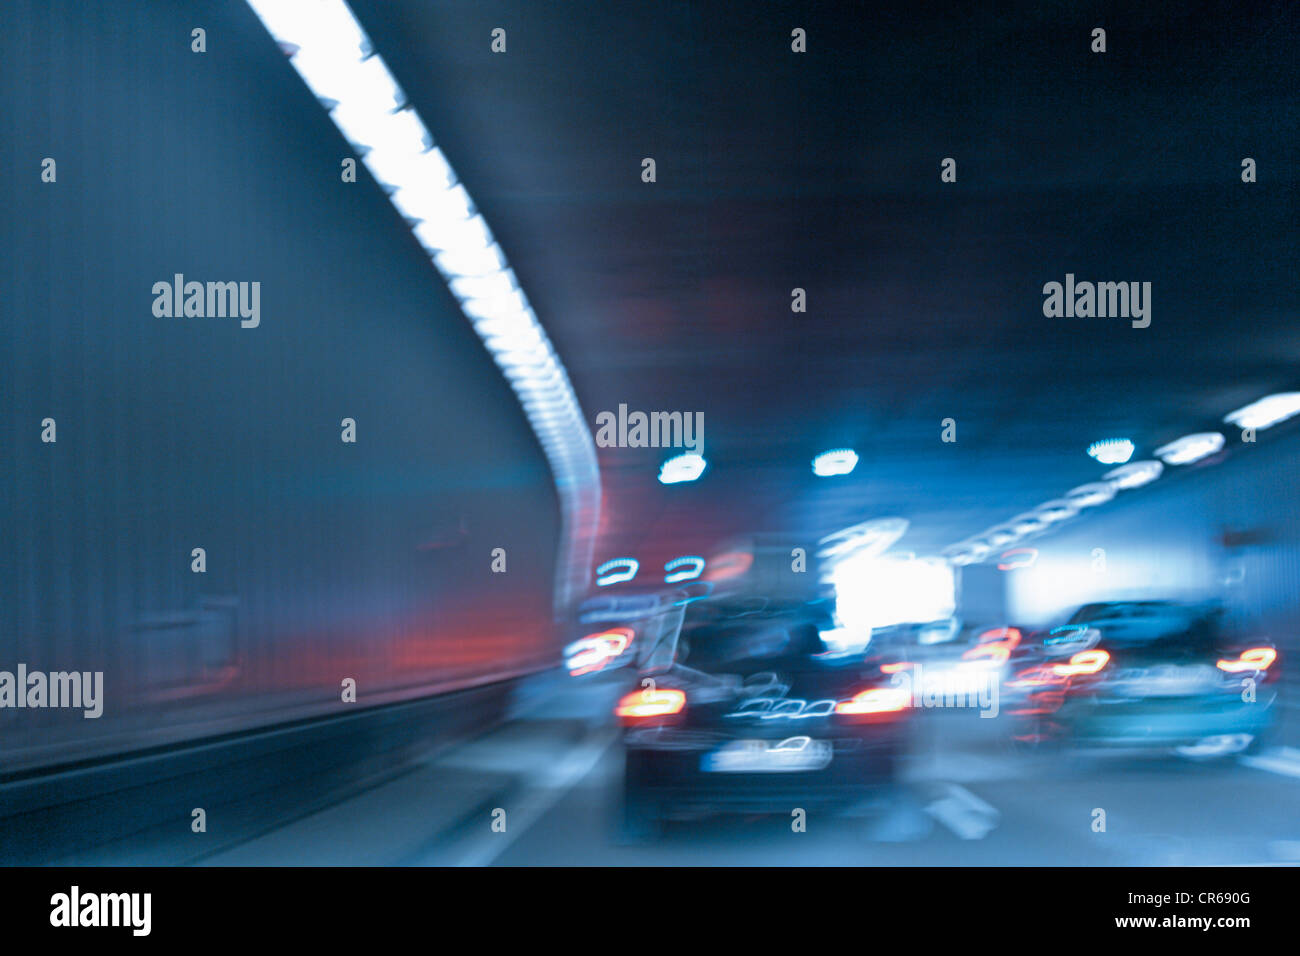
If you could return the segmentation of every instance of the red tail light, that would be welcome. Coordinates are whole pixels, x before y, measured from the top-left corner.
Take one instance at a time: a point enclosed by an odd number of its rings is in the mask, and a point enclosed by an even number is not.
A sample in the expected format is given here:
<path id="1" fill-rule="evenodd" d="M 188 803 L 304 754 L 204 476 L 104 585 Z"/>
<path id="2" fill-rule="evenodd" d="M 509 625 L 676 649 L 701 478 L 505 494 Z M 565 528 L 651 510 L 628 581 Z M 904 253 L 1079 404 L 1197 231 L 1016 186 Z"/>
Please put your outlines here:
<path id="1" fill-rule="evenodd" d="M 999 662 L 1008 660 L 1012 651 L 1019 645 L 1021 638 L 1021 630 L 1011 627 L 988 630 L 979 635 L 976 645 L 962 654 L 963 660 L 975 660 L 986 658 Z"/>
<path id="2" fill-rule="evenodd" d="M 1012 680 L 1006 682 L 1007 686 L 1016 688 L 1044 686 L 1059 683 L 1051 667 L 1034 665 L 1018 672 Z"/>
<path id="3" fill-rule="evenodd" d="M 1021 631 L 1014 627 L 1002 627 L 988 630 L 980 634 L 977 640 L 978 644 L 995 643 L 1001 643 L 1013 648 L 1019 644 L 1022 636 Z"/>
<path id="4" fill-rule="evenodd" d="M 969 649 L 962 654 L 962 660 L 975 660 L 986 658 L 996 661 L 1005 661 L 1009 658 L 1011 648 L 1000 642 L 990 642 L 977 645 Z"/>
<path id="5" fill-rule="evenodd" d="M 838 702 L 835 709 L 836 714 L 847 715 L 868 715 L 900 712 L 910 705 L 911 695 L 906 688 L 882 687 L 864 690 L 848 700 Z"/>
<path id="6" fill-rule="evenodd" d="M 1052 672 L 1059 676 L 1075 676 L 1096 674 L 1106 666 L 1110 658 L 1109 654 L 1106 650 L 1096 649 L 1081 651 L 1071 656 L 1067 663 L 1053 665 Z"/>
<path id="7" fill-rule="evenodd" d="M 684 709 L 686 697 L 685 693 L 679 689 L 664 688 L 648 689 L 636 690 L 622 697 L 615 710 L 615 714 L 626 723 L 644 719 L 665 717 L 678 714 Z"/>
<path id="8" fill-rule="evenodd" d="M 629 628 L 615 628 L 589 635 L 569 645 L 565 650 L 566 663 L 572 676 L 578 676 L 600 670 L 623 653 L 634 638 L 634 631 Z"/>
<path id="9" fill-rule="evenodd" d="M 1269 647 L 1257 647 L 1248 649 L 1242 652 L 1237 659 L 1221 659 L 1216 662 L 1216 666 L 1221 670 L 1230 673 L 1265 671 L 1274 663 L 1277 657 L 1276 649 Z"/>

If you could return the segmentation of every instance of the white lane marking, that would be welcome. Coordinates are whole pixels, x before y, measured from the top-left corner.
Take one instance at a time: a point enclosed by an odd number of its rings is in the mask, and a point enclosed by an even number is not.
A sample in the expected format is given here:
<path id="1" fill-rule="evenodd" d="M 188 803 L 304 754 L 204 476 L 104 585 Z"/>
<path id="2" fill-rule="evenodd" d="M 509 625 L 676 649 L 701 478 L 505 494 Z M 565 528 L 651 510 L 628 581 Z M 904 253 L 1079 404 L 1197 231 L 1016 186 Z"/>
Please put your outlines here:
<path id="1" fill-rule="evenodd" d="M 1238 762 L 1246 766 L 1295 778 L 1300 778 L 1300 751 L 1290 747 L 1274 747 L 1258 755 L 1244 756 L 1238 757 Z"/>
<path id="2" fill-rule="evenodd" d="M 959 785 L 950 783 L 944 788 L 945 796 L 930 803 L 926 808 L 927 812 L 963 840 L 981 839 L 998 826 L 1001 812 Z"/>
<path id="3" fill-rule="evenodd" d="M 579 743 L 555 764 L 531 778 L 520 795 L 514 800 L 515 810 L 507 807 L 506 832 L 490 832 L 489 821 L 483 821 L 484 831 L 452 866 L 488 866 L 517 839 L 559 802 L 569 790 L 591 771 L 618 736 L 617 731 L 608 730 L 591 735 Z"/>

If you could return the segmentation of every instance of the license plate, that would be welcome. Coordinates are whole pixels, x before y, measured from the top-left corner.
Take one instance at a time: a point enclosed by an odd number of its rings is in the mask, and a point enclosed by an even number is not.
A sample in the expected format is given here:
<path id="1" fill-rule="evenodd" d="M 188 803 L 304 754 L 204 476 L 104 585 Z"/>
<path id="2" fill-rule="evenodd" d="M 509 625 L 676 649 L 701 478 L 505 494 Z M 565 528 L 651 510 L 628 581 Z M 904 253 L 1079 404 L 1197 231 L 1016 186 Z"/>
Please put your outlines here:
<path id="1" fill-rule="evenodd" d="M 795 737 L 780 741 L 768 740 L 736 740 L 702 757 L 702 770 L 706 772 L 733 773 L 790 772 L 810 771 L 822 769 L 831 763 L 833 748 L 829 741 L 812 739 L 807 737 Z"/>

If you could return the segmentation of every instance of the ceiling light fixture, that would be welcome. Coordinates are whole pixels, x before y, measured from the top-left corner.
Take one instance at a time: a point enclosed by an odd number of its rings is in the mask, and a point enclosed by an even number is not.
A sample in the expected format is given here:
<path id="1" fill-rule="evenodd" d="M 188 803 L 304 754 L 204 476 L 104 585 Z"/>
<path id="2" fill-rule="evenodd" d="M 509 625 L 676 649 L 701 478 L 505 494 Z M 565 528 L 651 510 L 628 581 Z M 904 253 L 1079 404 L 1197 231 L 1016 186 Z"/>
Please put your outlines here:
<path id="1" fill-rule="evenodd" d="M 248 0 L 250 6 L 343 135 L 405 218 L 517 396 L 553 472 L 564 526 L 555 597 L 555 612 L 562 615 L 587 588 L 600 509 L 600 481 L 594 442 L 566 373 L 483 217 L 346 3 L 341 0 Z"/>
<path id="2" fill-rule="evenodd" d="M 847 475 L 853 471 L 860 459 L 853 449 L 841 448 L 826 451 L 816 456 L 812 463 L 814 474 L 820 477 Z"/>
<path id="3" fill-rule="evenodd" d="M 1265 429 L 1300 414 L 1300 392 L 1288 392 L 1272 394 L 1234 411 L 1225 416 L 1224 422 L 1234 424 L 1243 429 Z"/>
<path id="4" fill-rule="evenodd" d="M 1087 450 L 1088 455 L 1103 464 L 1121 464 L 1127 462 L 1133 455 L 1135 448 L 1133 442 L 1127 439 L 1112 438 L 1097 441 L 1092 443 Z"/>
<path id="5" fill-rule="evenodd" d="M 1102 481 L 1090 483 L 1079 486 L 1066 493 L 1065 499 L 1081 509 L 1098 506 L 1111 500 L 1115 497 L 1116 489 L 1111 483 Z"/>
<path id="6" fill-rule="evenodd" d="M 1216 453 L 1224 447 L 1225 441 L 1224 436 L 1216 431 L 1187 435 L 1157 449 L 1155 453 L 1166 465 L 1185 465 L 1198 461 Z"/>
<path id="7" fill-rule="evenodd" d="M 1148 460 L 1128 464 L 1109 472 L 1104 476 L 1105 480 L 1112 483 L 1117 490 L 1130 490 L 1147 484 L 1157 479 L 1162 474 L 1164 466 L 1160 461 Z"/>
<path id="8" fill-rule="evenodd" d="M 698 480 L 708 464 L 702 456 L 692 453 L 686 453 L 666 460 L 661 466 L 658 478 L 662 484 L 673 484 Z"/>

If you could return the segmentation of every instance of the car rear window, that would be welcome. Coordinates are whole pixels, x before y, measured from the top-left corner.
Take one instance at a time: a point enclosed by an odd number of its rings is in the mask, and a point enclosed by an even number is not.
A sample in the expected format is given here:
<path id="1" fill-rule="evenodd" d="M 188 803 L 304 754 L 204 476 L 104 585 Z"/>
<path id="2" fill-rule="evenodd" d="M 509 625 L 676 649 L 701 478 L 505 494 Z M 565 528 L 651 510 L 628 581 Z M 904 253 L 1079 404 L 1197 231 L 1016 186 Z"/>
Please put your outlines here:
<path id="1" fill-rule="evenodd" d="M 1172 605 L 1150 604 L 1087 605 L 1074 614 L 1069 624 L 1095 628 L 1100 632 L 1102 641 L 1114 645 L 1135 645 L 1178 643 L 1190 647 L 1213 647 L 1217 641 L 1218 629 L 1216 617 L 1201 610 Z"/>

